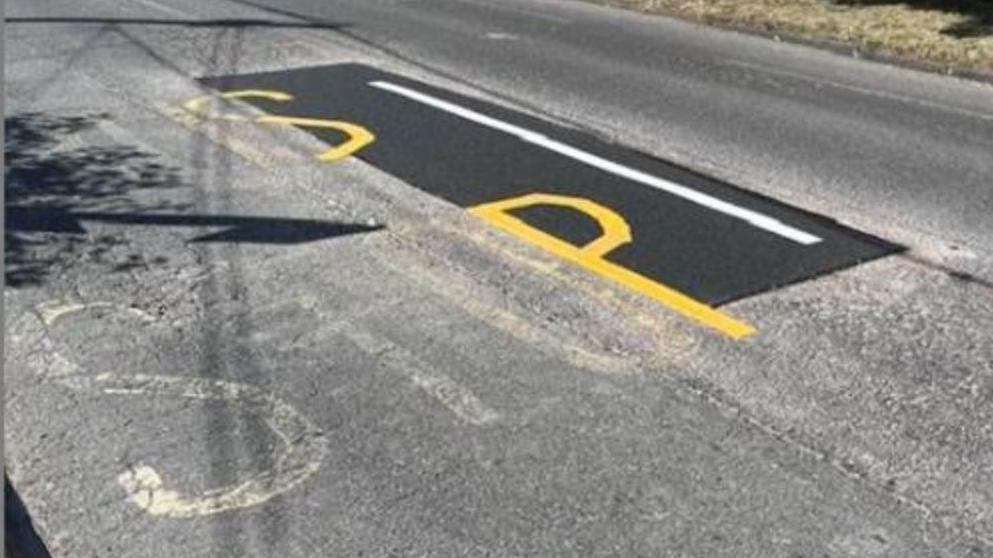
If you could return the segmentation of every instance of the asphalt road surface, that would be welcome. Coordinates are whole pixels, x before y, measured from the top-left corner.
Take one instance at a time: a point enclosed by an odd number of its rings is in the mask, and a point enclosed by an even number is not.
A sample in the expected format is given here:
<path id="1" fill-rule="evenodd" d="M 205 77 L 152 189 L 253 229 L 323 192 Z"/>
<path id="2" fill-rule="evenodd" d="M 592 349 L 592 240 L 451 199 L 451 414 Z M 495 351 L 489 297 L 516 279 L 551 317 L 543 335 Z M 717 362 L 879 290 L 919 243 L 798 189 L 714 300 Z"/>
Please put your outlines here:
<path id="1" fill-rule="evenodd" d="M 856 60 L 804 47 L 573 2 L 536 0 L 251 0 L 9 0 L 5 33 L 5 454 L 12 483 L 53 556 L 258 557 L 363 556 L 989 557 L 993 548 L 993 86 Z"/>

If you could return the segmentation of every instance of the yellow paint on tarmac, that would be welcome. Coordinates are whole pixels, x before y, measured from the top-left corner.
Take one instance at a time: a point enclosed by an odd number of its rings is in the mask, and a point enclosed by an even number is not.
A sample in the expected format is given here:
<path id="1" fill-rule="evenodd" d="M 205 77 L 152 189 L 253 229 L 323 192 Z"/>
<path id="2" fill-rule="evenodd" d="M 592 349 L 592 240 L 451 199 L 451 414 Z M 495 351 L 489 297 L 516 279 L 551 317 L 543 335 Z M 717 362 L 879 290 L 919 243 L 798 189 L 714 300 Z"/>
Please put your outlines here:
<path id="1" fill-rule="evenodd" d="M 566 260 L 651 298 L 691 319 L 735 339 L 741 339 L 754 334 L 756 330 L 753 326 L 719 311 L 698 300 L 636 272 L 604 259 L 608 253 L 632 241 L 632 233 L 626 220 L 615 211 L 585 198 L 544 193 L 533 193 L 508 199 L 481 204 L 469 209 L 471 213 L 502 229 L 528 241 Z M 597 221 L 603 231 L 602 235 L 584 246 L 578 247 L 538 229 L 511 215 L 509 211 L 539 205 L 564 207 L 586 214 Z M 349 137 L 345 142 L 322 153 L 317 159 L 327 162 L 337 161 L 354 154 L 375 141 L 375 135 L 363 126 L 346 121 L 279 115 L 263 115 L 255 119 L 255 123 L 284 125 L 306 128 L 331 129 L 344 133 Z M 282 102 L 293 100 L 292 94 L 269 89 L 246 89 L 221 93 L 219 97 L 227 99 L 243 99 L 260 98 Z M 205 105 L 213 96 L 204 96 L 187 101 L 183 106 L 192 113 L 210 118 L 237 118 L 232 115 L 215 116 L 206 112 Z"/>
<path id="2" fill-rule="evenodd" d="M 332 129 L 343 133 L 349 137 L 347 141 L 320 154 L 317 158 L 323 162 L 335 162 L 352 155 L 375 141 L 375 135 L 366 128 L 358 124 L 341 120 L 334 120 L 304 117 L 273 115 L 264 115 L 254 119 L 254 122 L 261 124 L 275 124 L 307 128 Z M 281 102 L 288 102 L 294 99 L 293 95 L 282 91 L 262 89 L 248 89 L 223 92 L 218 95 L 199 96 L 183 103 L 184 109 L 199 116 L 210 119 L 245 121 L 245 116 L 223 113 L 216 114 L 210 113 L 207 107 L 208 102 L 218 98 L 229 99 L 263 99 Z"/>
<path id="3" fill-rule="evenodd" d="M 574 197 L 540 193 L 536 193 L 495 202 L 482 204 L 469 209 L 470 213 L 505 231 L 513 234 L 564 259 L 649 297 L 674 310 L 698 322 L 735 339 L 741 339 L 755 333 L 755 328 L 686 295 L 621 266 L 605 260 L 604 256 L 612 250 L 631 241 L 631 233 L 626 221 L 617 213 L 590 200 Z M 585 213 L 597 221 L 603 230 L 603 235 L 585 246 L 578 247 L 538 229 L 511 215 L 508 211 L 536 205 L 548 205 L 570 208 Z"/>
<path id="4" fill-rule="evenodd" d="M 183 106 L 186 110 L 203 117 L 214 119 L 245 120 L 244 116 L 232 114 L 212 114 L 208 112 L 205 105 L 210 101 L 218 98 L 229 99 L 236 99 L 259 98 L 282 102 L 287 102 L 293 100 L 293 95 L 284 92 L 272 90 L 252 89 L 223 92 L 219 95 L 208 95 L 200 96 L 185 102 Z"/>
<path id="5" fill-rule="evenodd" d="M 350 156 L 375 141 L 375 135 L 363 126 L 344 121 L 309 118 L 280 116 L 262 116 L 255 121 L 262 124 L 278 124 L 309 128 L 333 129 L 341 132 L 349 136 L 348 140 L 340 145 L 330 149 L 318 156 L 319 160 L 325 162 L 334 162 Z"/>

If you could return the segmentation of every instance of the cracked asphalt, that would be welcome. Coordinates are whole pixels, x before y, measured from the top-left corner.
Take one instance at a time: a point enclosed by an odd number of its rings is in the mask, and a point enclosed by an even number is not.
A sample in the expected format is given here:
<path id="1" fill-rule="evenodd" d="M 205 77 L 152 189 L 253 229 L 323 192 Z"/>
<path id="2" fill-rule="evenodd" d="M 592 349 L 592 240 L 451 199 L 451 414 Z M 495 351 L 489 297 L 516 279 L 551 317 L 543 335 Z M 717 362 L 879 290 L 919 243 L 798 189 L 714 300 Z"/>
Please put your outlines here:
<path id="1" fill-rule="evenodd" d="M 980 84 L 849 59 L 803 47 L 572 2 L 541 0 L 339 1 L 113 0 L 9 0 L 5 33 L 5 446 L 7 471 L 52 556 L 360 556 L 993 557 L 993 157 L 993 88 Z M 516 238 L 356 156 L 325 165 L 314 158 L 328 146 L 299 128 L 255 124 L 257 108 L 228 102 L 226 118 L 205 118 L 182 108 L 186 101 L 212 92 L 199 79 L 338 64 L 363 64 L 588 133 L 830 219 L 903 247 L 904 251 L 720 306 L 754 325 L 757 334 L 738 341 L 699 326 L 686 317 Z"/>

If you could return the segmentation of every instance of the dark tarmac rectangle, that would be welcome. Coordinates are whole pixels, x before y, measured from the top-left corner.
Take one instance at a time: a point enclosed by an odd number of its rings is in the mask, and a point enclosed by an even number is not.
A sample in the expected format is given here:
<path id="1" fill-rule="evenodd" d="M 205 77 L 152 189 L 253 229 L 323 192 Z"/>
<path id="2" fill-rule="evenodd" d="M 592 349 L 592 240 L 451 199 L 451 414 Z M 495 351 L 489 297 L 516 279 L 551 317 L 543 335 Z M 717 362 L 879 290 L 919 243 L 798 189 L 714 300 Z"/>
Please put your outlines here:
<path id="1" fill-rule="evenodd" d="M 292 100 L 279 101 L 250 96 L 243 99 L 272 115 L 350 121 L 374 133 L 375 141 L 357 152 L 355 156 L 423 190 L 467 208 L 535 193 L 583 198 L 619 213 L 630 226 L 632 241 L 606 252 L 603 259 L 631 270 L 707 304 L 718 305 L 897 252 L 900 247 L 819 216 L 749 192 L 585 133 L 367 66 L 348 64 L 256 74 L 203 78 L 202 83 L 219 91 L 270 90 L 292 94 Z M 513 211 L 514 217 L 579 248 L 603 234 L 594 218 L 572 209 L 552 206 L 533 206 Z M 329 144 L 340 145 L 348 136 L 333 129 L 303 128 Z"/>

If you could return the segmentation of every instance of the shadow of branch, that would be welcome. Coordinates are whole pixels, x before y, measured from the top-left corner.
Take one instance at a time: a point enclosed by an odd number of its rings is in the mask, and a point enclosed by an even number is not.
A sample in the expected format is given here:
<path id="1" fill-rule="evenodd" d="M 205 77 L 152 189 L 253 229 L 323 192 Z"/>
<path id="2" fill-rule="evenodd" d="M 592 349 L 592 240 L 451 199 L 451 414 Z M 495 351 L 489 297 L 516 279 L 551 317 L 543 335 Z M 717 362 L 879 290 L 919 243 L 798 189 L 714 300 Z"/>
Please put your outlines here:
<path id="1" fill-rule="evenodd" d="M 173 201 L 141 202 L 135 194 L 143 190 L 173 190 L 187 188 L 178 169 L 159 163 L 157 155 L 126 145 L 87 145 L 78 135 L 94 128 L 109 116 L 105 114 L 57 116 L 34 112 L 13 115 L 5 120 L 6 142 L 5 193 L 5 276 L 8 285 L 14 288 L 42 284 L 54 271 L 81 258 L 106 264 L 110 272 L 131 269 L 129 262 L 104 262 L 101 256 L 124 241 L 112 236 L 87 235 L 86 222 L 95 222 L 118 225 L 188 227 L 207 230 L 198 232 L 191 242 L 257 243 L 285 245 L 316 241 L 339 236 L 376 231 L 382 227 L 318 220 L 260 216 L 186 214 L 191 204 Z M 140 254 L 132 254 L 128 260 L 143 260 Z M 157 196 L 167 200 L 177 196 Z"/>

